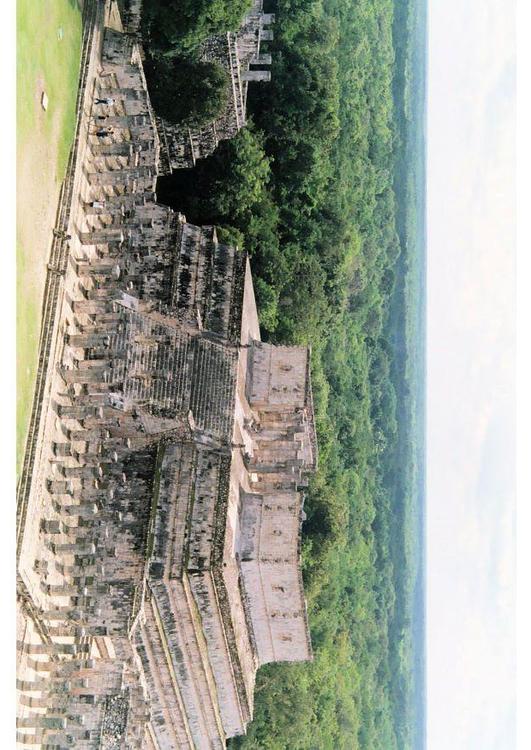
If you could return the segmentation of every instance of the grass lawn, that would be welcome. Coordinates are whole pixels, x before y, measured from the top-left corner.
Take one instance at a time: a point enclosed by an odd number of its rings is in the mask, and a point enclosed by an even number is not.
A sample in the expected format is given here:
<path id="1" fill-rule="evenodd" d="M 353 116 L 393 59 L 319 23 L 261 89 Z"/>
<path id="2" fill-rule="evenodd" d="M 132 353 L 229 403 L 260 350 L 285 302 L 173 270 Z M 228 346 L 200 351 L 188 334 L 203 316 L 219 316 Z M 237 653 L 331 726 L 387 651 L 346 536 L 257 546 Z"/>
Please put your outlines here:
<path id="1" fill-rule="evenodd" d="M 81 45 L 81 14 L 77 0 L 18 0 L 17 7 L 17 308 L 17 474 L 21 462 L 30 414 L 36 371 L 42 298 L 47 260 L 50 247 L 60 187 L 64 176 L 75 128 L 75 112 Z M 47 111 L 40 106 L 43 91 L 48 96 Z"/>

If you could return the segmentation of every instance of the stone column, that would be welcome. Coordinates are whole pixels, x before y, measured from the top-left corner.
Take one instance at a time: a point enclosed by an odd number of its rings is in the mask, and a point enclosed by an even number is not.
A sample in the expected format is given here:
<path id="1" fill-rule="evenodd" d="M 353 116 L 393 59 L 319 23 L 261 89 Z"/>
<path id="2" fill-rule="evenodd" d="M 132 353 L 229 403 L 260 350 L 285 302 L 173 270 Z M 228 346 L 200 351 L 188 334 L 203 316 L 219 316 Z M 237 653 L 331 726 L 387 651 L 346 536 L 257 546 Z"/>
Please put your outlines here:
<path id="1" fill-rule="evenodd" d="M 47 480 L 47 489 L 50 494 L 59 494 L 63 495 L 65 494 L 70 495 L 73 489 L 72 481 L 64 480 Z"/>
<path id="2" fill-rule="evenodd" d="M 92 261 L 84 262 L 78 262 L 76 265 L 76 272 L 79 277 L 96 275 L 109 277 L 118 280 L 121 274 L 120 264 L 114 263 L 112 259 L 106 262 L 105 261 L 97 262 Z"/>
<path id="3" fill-rule="evenodd" d="M 125 100 L 130 100 L 145 101 L 146 95 L 145 91 L 140 86 L 136 87 L 127 87 L 121 86 L 117 83 L 106 88 L 101 88 L 99 96 L 101 98 L 105 97 L 106 94 L 110 94 L 114 99 Z"/>
<path id="4" fill-rule="evenodd" d="M 81 300 L 72 300 L 70 305 L 73 312 L 76 313 L 82 313 L 90 315 L 94 315 L 115 312 L 113 308 L 113 301 L 109 300 L 93 300 L 83 299 Z"/>
<path id="5" fill-rule="evenodd" d="M 85 245 L 105 244 L 111 242 L 122 242 L 131 234 L 126 231 L 122 225 L 117 227 L 109 227 L 80 233 L 79 238 L 81 243 Z"/>
<path id="6" fill-rule="evenodd" d="M 81 333 L 102 333 L 107 334 L 110 332 L 119 332 L 125 324 L 125 319 L 124 311 L 119 308 L 115 310 L 99 313 L 95 317 L 95 319 L 87 324 L 77 324 L 77 330 Z"/>
<path id="7" fill-rule="evenodd" d="M 131 193 L 112 196 L 105 199 L 106 208 L 113 207 L 121 208 L 122 206 L 126 209 L 133 209 L 138 205 L 143 206 L 156 201 L 156 194 L 152 191 L 145 191 L 147 192 Z"/>
<path id="8" fill-rule="evenodd" d="M 123 115 L 111 115 L 107 116 L 103 115 L 104 120 L 98 120 L 98 124 L 101 122 L 104 127 L 116 127 L 121 129 L 134 128 L 143 128 L 151 126 L 151 121 L 148 114 L 127 114 Z"/>
<path id="9" fill-rule="evenodd" d="M 139 166 L 137 167 L 98 172 L 92 172 L 87 175 L 88 182 L 92 185 L 103 186 L 107 186 L 122 185 L 130 183 L 134 180 L 145 177 L 151 178 L 155 176 L 154 171 L 150 166 Z"/>
<path id="10" fill-rule="evenodd" d="M 70 443 L 64 443 L 52 442 L 52 450 L 55 456 L 62 457 L 72 456 L 72 449 Z"/>
<path id="11" fill-rule="evenodd" d="M 99 143 L 90 144 L 90 149 L 94 157 L 95 156 L 124 156 L 131 157 L 135 149 L 135 144 L 130 141 L 125 141 L 123 142 L 116 142 L 107 144 Z"/>
<path id="12" fill-rule="evenodd" d="M 112 329 L 102 331 L 90 331 L 74 334 L 67 334 L 65 337 L 66 341 L 70 347 L 86 349 L 96 347 L 105 347 L 110 345 Z"/>

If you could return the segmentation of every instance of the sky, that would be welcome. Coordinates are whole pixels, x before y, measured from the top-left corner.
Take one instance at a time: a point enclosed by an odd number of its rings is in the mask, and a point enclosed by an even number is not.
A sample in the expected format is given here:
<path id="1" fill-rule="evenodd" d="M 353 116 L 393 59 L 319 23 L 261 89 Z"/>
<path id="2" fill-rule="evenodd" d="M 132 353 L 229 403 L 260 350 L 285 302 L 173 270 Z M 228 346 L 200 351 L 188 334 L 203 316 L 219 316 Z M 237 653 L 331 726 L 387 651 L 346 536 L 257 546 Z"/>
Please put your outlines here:
<path id="1" fill-rule="evenodd" d="M 513 0 L 428 0 L 429 24 L 427 202 L 428 241 L 427 364 L 427 750 L 513 750 L 516 746 L 515 668 L 515 439 L 515 52 Z"/>

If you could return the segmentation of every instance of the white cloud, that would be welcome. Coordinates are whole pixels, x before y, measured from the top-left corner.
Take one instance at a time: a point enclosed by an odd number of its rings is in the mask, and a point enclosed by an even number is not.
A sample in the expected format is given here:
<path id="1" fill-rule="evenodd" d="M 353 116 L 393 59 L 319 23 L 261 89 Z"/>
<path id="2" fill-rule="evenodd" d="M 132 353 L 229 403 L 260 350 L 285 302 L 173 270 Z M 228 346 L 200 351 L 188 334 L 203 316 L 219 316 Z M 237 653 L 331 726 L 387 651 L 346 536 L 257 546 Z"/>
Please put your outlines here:
<path id="1" fill-rule="evenodd" d="M 512 3 L 501 0 L 432 0 L 430 7 L 430 54 L 428 114 L 428 525 L 428 649 L 428 746 L 430 750 L 507 750 L 514 747 L 515 675 L 514 632 L 514 282 L 514 36 Z"/>

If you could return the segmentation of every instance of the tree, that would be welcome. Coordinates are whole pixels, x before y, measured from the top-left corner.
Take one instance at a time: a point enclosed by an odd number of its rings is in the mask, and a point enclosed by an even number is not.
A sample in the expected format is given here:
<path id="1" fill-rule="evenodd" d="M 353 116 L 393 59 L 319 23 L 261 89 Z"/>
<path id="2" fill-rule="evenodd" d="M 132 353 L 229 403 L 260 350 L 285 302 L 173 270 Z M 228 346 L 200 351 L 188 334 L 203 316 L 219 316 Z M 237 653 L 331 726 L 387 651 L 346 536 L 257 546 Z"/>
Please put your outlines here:
<path id="1" fill-rule="evenodd" d="M 220 34 L 237 29 L 251 4 L 251 0 L 144 0 L 142 23 L 143 35 L 153 55 L 159 57 L 196 57 L 199 46 L 210 36 Z"/>
<path id="2" fill-rule="evenodd" d="M 150 58 L 146 61 L 146 73 L 153 105 L 157 114 L 171 123 L 192 127 L 200 127 L 211 122 L 221 115 L 227 106 L 230 84 L 227 71 L 216 62 L 199 62 L 178 58 Z"/>

